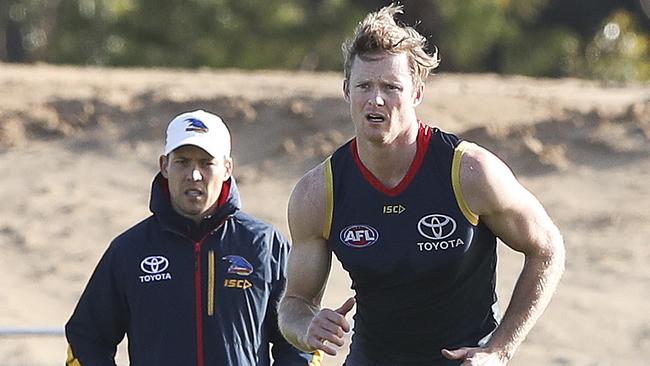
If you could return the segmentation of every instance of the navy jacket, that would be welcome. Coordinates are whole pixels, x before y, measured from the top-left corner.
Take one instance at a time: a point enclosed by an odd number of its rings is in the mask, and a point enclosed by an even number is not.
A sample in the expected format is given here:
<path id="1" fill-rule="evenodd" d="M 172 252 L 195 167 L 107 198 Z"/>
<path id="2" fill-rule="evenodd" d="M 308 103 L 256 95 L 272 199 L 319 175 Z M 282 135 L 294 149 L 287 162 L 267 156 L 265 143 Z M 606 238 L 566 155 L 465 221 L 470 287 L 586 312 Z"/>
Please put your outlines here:
<path id="1" fill-rule="evenodd" d="M 275 365 L 318 365 L 320 356 L 303 353 L 289 345 L 280 334 L 277 325 L 277 304 L 285 285 L 285 266 L 289 248 L 288 242 L 275 228 L 240 211 L 239 195 L 233 178 L 225 183 L 217 212 L 198 225 L 176 213 L 170 203 L 167 180 L 159 173 L 153 181 L 150 208 L 154 214 L 118 236 L 103 255 L 66 326 L 66 336 L 69 344 L 67 365 L 115 365 L 116 347 L 127 334 L 130 364 L 134 366 L 174 366 L 271 365 L 271 352 Z"/>

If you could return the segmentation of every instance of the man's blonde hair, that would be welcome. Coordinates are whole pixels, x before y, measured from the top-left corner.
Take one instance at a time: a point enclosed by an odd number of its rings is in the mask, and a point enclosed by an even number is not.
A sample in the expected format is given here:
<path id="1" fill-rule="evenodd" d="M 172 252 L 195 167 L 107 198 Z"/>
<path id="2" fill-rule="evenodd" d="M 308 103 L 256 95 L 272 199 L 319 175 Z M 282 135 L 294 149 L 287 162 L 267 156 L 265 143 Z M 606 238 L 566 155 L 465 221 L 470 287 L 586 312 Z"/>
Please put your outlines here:
<path id="1" fill-rule="evenodd" d="M 440 62 L 438 51 L 435 46 L 432 54 L 428 54 L 425 50 L 427 40 L 412 27 L 399 25 L 394 18 L 396 13 L 403 13 L 403 6 L 394 3 L 373 13 L 368 14 L 364 20 L 357 25 L 353 37 L 345 42 L 342 47 L 345 59 L 344 69 L 345 79 L 349 81 L 352 65 L 355 57 L 372 59 L 372 54 L 384 51 L 395 54 L 406 53 L 408 57 L 410 70 L 415 88 L 422 85 L 430 73 L 437 68 Z"/>

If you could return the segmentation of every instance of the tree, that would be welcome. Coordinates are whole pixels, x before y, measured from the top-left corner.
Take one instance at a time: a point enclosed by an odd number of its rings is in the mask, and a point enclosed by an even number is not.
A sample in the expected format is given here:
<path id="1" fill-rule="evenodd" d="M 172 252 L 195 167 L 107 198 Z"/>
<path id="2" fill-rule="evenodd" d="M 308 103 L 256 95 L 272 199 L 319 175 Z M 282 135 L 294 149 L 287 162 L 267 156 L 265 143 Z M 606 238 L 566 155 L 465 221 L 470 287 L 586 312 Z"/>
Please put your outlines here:
<path id="1" fill-rule="evenodd" d="M 0 60 L 16 62 L 42 61 L 56 63 L 132 66 L 203 67 L 257 69 L 261 68 L 321 70 L 339 70 L 343 67 L 340 46 L 364 15 L 392 2 L 388 0 L 186 0 L 182 2 L 151 0 L 6 0 L 0 3 Z M 617 80 L 650 80 L 650 21 L 643 8 L 644 0 L 591 0 L 588 7 L 580 0 L 405 0 L 404 13 L 398 19 L 414 27 L 428 39 L 430 51 L 435 44 L 440 50 L 443 71 L 512 73 L 536 76 L 574 76 Z"/>

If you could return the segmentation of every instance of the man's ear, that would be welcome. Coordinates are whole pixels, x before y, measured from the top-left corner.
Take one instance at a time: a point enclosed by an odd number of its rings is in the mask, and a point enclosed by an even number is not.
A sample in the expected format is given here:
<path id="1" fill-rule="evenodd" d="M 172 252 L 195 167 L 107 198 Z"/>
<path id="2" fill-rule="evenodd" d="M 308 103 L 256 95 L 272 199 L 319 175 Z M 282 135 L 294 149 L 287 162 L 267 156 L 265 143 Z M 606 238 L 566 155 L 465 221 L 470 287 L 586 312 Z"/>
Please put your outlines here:
<path id="1" fill-rule="evenodd" d="M 162 177 L 168 178 L 168 173 L 167 169 L 168 165 L 168 157 L 165 155 L 161 155 L 159 158 L 159 163 L 161 174 L 164 176 Z"/>
<path id="2" fill-rule="evenodd" d="M 414 97 L 413 102 L 414 106 L 417 106 L 422 102 L 424 94 L 425 87 L 424 83 L 422 83 L 415 89 L 414 93 Z"/>
<path id="3" fill-rule="evenodd" d="M 224 165 L 225 169 L 224 176 L 224 181 L 228 180 L 232 175 L 233 170 L 234 166 L 234 161 L 233 163 L 232 157 L 228 157 L 224 159 Z"/>
<path id="4" fill-rule="evenodd" d="M 350 102 L 349 87 L 349 81 L 346 79 L 344 79 L 343 82 L 343 90 L 344 98 L 348 103 Z"/>

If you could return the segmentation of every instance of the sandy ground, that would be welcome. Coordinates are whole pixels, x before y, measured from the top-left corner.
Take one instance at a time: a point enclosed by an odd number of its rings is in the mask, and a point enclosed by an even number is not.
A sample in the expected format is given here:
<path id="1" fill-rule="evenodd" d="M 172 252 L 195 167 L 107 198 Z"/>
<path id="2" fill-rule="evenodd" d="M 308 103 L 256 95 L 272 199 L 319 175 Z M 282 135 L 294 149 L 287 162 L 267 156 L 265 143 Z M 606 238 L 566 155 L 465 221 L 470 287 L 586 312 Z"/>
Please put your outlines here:
<path id="1" fill-rule="evenodd" d="M 100 255 L 114 236 L 148 215 L 149 188 L 162 147 L 163 130 L 169 118 L 182 111 L 201 107 L 225 116 L 234 136 L 235 172 L 241 187 L 244 209 L 279 226 L 286 234 L 286 202 L 292 187 L 303 172 L 325 157 L 353 134 L 341 94 L 341 75 L 310 73 L 77 68 L 42 65 L 20 66 L 0 64 L 0 303 L 0 327 L 49 327 L 61 330 Z M 650 357 L 650 179 L 650 85 L 605 86 L 593 82 L 571 79 L 554 80 L 490 75 L 440 75 L 430 79 L 419 115 L 424 121 L 482 144 L 503 157 L 523 182 L 541 200 L 564 234 L 568 251 L 567 271 L 553 302 L 510 364 L 515 366 L 530 365 L 648 365 Z M 63 364 L 66 346 L 63 337 L 0 337 L 0 366 L 47 366 Z M 502 247 L 498 273 L 500 301 L 505 308 L 523 257 Z M 350 294 L 348 277 L 335 262 L 324 304 L 337 307 Z M 327 357 L 325 365 L 340 365 L 343 357 Z M 123 347 L 119 350 L 120 365 L 126 365 Z"/>

